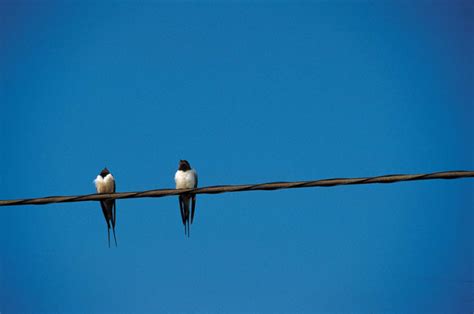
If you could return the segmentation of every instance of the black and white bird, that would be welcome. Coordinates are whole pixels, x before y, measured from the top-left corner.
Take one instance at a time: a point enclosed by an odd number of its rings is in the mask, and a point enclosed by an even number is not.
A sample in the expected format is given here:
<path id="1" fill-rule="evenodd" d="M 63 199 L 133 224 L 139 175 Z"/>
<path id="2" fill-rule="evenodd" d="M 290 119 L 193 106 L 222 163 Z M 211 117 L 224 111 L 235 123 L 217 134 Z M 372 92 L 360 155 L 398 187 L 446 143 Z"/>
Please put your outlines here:
<path id="1" fill-rule="evenodd" d="M 108 243 L 110 248 L 110 229 L 112 225 L 112 228 L 116 247 L 117 243 L 115 234 L 116 214 L 116 203 L 115 198 L 111 200 L 101 200 L 100 202 L 103 214 L 107 224 L 108 230 Z M 115 179 L 107 168 L 104 168 L 96 178 L 94 181 L 96 188 L 97 193 L 114 193 L 116 189 L 115 183 Z"/>
<path id="2" fill-rule="evenodd" d="M 197 188 L 198 183 L 198 179 L 197 172 L 193 169 L 191 167 L 188 161 L 184 160 L 180 160 L 178 169 L 175 176 L 176 189 L 186 189 Z M 193 222 L 195 210 L 196 200 L 196 194 L 180 194 L 179 197 L 179 202 L 182 221 L 185 230 L 185 234 L 189 237 L 190 233 L 190 226 Z M 190 200 L 191 202 L 191 213 L 190 210 Z"/>

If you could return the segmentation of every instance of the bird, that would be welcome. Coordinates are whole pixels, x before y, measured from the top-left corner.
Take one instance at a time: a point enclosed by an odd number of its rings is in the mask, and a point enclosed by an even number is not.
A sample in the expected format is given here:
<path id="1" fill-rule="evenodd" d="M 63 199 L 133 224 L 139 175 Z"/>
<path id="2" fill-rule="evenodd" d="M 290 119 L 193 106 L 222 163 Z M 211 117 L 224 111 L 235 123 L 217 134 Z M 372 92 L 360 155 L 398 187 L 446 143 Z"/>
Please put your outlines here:
<path id="1" fill-rule="evenodd" d="M 175 176 L 176 189 L 186 189 L 197 188 L 198 182 L 198 176 L 196 171 L 192 168 L 187 160 L 180 160 L 179 163 L 178 169 Z M 180 210 L 182 221 L 185 231 L 185 236 L 187 235 L 189 238 L 190 232 L 190 226 L 193 222 L 195 210 L 196 200 L 196 195 L 187 193 L 179 195 L 179 200 Z M 191 202 L 191 213 L 190 210 L 190 200 Z"/>
<path id="2" fill-rule="evenodd" d="M 115 244 L 117 247 L 117 242 L 115 233 L 116 215 L 116 199 L 101 200 L 100 203 L 104 217 L 106 221 L 108 229 L 108 244 L 110 249 L 110 229 L 112 225 L 113 236 L 114 235 Z M 97 194 L 106 193 L 115 193 L 116 189 L 115 180 L 113 176 L 107 168 L 105 167 L 96 178 L 94 181 L 96 188 Z"/>

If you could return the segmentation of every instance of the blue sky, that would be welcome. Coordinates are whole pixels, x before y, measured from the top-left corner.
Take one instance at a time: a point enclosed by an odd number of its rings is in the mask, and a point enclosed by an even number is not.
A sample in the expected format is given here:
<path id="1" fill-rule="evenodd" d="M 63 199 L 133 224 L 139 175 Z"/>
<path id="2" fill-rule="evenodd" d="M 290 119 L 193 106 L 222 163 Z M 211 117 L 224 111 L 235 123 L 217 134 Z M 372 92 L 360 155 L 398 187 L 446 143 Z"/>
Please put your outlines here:
<path id="1" fill-rule="evenodd" d="M 474 6 L 467 1 L 369 2 L 292 2 L 240 1 L 190 2 L 120 1 L 109 2 L 0 1 L 0 199 L 94 193 L 93 179 L 106 165 L 116 177 L 118 192 L 174 187 L 173 177 L 180 159 L 187 159 L 200 175 L 200 186 L 426 172 L 474 168 L 473 141 Z M 108 249 L 106 227 L 99 204 L 93 202 L 0 208 L 0 313 L 23 312 L 428 312 L 463 313 L 474 309 L 473 181 L 455 180 L 198 196 L 196 217 L 189 240 L 184 237 L 177 198 L 122 200 L 117 203 L 117 248 Z"/>

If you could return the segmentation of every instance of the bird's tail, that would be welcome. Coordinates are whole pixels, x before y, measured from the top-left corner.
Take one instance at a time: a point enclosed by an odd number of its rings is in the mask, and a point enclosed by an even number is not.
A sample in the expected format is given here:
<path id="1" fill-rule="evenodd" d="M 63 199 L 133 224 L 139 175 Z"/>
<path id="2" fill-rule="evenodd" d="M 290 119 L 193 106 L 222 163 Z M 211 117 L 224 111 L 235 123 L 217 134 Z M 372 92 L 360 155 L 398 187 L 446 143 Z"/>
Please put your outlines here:
<path id="1" fill-rule="evenodd" d="M 180 215 L 181 214 L 182 222 L 184 229 L 185 233 L 185 237 L 187 234 L 186 223 L 185 206 L 185 196 L 179 194 Z"/>
<path id="2" fill-rule="evenodd" d="M 190 236 L 190 222 L 188 217 L 187 224 L 188 230 L 187 235 L 189 239 Z"/>
<path id="3" fill-rule="evenodd" d="M 115 244 L 117 248 L 117 243 L 115 231 L 115 227 L 112 228 Z M 109 248 L 110 246 L 110 238 L 109 240 Z"/>
<path id="4" fill-rule="evenodd" d="M 185 229 L 187 228 L 187 234 L 186 231 L 185 230 L 185 234 L 186 236 L 186 233 L 188 238 L 190 235 L 190 199 L 187 195 L 183 197 L 183 203 L 185 219 Z"/>
<path id="5" fill-rule="evenodd" d="M 110 224 L 108 227 L 108 246 L 110 249 Z"/>
<path id="6" fill-rule="evenodd" d="M 117 243 L 115 231 L 116 219 L 116 204 L 115 200 L 113 200 L 113 204 L 112 217 L 111 222 L 112 220 L 112 227 L 114 239 L 116 247 L 117 247 Z"/>
<path id="7" fill-rule="evenodd" d="M 191 199 L 192 203 L 191 208 L 191 224 L 193 223 L 195 210 L 196 202 L 196 195 L 194 195 L 196 194 L 192 195 Z"/>

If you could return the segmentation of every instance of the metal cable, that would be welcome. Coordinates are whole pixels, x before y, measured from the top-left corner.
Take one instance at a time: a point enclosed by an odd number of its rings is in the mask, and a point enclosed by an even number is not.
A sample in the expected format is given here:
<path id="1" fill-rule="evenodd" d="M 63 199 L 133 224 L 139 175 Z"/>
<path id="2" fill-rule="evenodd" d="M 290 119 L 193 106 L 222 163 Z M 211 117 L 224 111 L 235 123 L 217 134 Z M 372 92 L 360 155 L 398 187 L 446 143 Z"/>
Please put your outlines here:
<path id="1" fill-rule="evenodd" d="M 425 174 L 401 174 L 359 178 L 337 178 L 308 181 L 288 182 L 277 182 L 257 184 L 233 185 L 212 186 L 193 189 L 162 189 L 134 192 L 122 192 L 106 194 L 94 194 L 74 196 L 53 196 L 37 198 L 10 200 L 0 200 L 0 206 L 27 205 L 41 205 L 55 203 L 91 201 L 98 201 L 108 199 L 119 199 L 172 196 L 186 193 L 199 194 L 211 194 L 263 190 L 267 191 L 271 190 L 301 188 L 314 187 L 329 187 L 341 185 L 369 184 L 380 183 L 391 183 L 405 181 L 427 180 L 440 179 L 453 179 L 474 177 L 474 171 L 450 171 Z"/>

